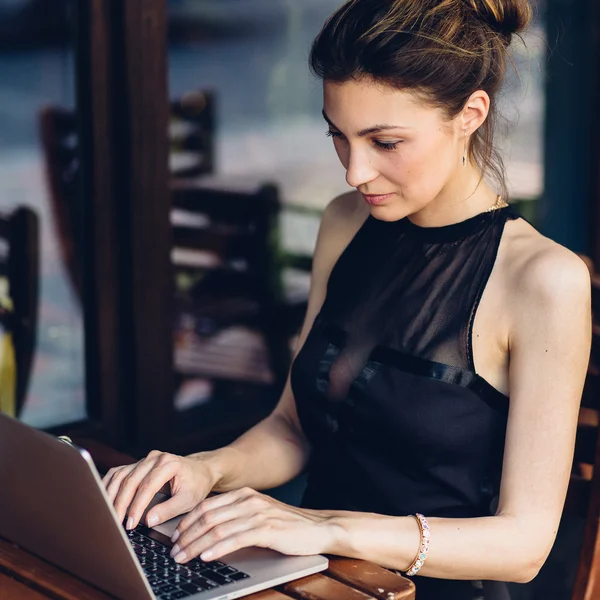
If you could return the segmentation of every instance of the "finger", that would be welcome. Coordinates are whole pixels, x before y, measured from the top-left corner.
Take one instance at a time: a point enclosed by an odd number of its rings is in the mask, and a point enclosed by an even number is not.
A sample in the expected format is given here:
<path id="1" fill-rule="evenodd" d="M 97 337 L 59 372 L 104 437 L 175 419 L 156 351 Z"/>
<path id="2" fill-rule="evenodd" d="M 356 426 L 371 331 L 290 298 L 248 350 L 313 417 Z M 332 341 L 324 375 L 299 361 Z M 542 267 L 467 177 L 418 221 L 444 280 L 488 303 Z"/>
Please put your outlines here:
<path id="1" fill-rule="evenodd" d="M 116 472 L 122 467 L 114 467 L 110 469 L 109 469 L 102 479 L 102 484 L 106 487 L 110 481 L 115 472 Z"/>
<path id="2" fill-rule="evenodd" d="M 257 515 L 257 511 L 252 509 L 248 504 L 247 499 L 243 498 L 234 503 L 207 511 L 203 511 L 200 505 L 197 518 L 189 527 L 182 527 L 183 520 L 178 526 L 175 533 L 172 537 L 172 541 L 177 543 L 182 548 L 187 546 L 195 540 L 209 536 L 213 530 L 227 523 L 241 520 L 246 521 L 253 518 Z"/>
<path id="3" fill-rule="evenodd" d="M 132 467 L 135 465 L 124 465 L 122 466 L 114 467 L 109 470 L 102 479 L 102 483 L 107 491 L 112 481 L 113 482 L 116 476 L 124 469 L 128 467 Z"/>
<path id="4" fill-rule="evenodd" d="M 149 459 L 147 458 L 134 465 L 127 473 L 120 477 L 118 482 L 116 483 L 119 487 L 114 503 L 115 509 L 121 523 L 128 514 L 131 503 L 136 492 L 140 482 L 154 466 L 156 458 Z"/>
<path id="5" fill-rule="evenodd" d="M 219 525 L 212 529 L 209 534 L 196 538 L 185 546 L 177 544 L 173 547 L 171 554 L 178 563 L 186 562 L 197 556 L 204 556 L 218 547 L 224 552 L 221 555 L 231 552 L 228 548 L 238 549 L 245 547 L 244 542 L 248 546 L 257 545 L 261 528 L 257 526 L 256 521 L 253 517 L 249 519 L 239 519 Z M 212 557 L 205 560 L 216 560 Z"/>
<path id="6" fill-rule="evenodd" d="M 148 527 L 155 527 L 189 511 L 189 507 L 193 505 L 193 501 L 189 493 L 179 492 L 150 510 L 146 516 L 146 523 Z"/>
<path id="7" fill-rule="evenodd" d="M 192 525 L 205 514 L 213 510 L 232 505 L 253 495 L 257 494 L 255 491 L 248 488 L 241 489 L 221 494 L 205 499 L 194 509 L 185 516 L 179 524 L 177 529 L 181 533 Z"/>
<path id="8" fill-rule="evenodd" d="M 106 488 L 107 493 L 114 506 L 115 501 L 120 489 L 122 480 L 130 473 L 133 471 L 136 465 L 125 465 L 127 466 L 120 467 L 112 476 Z"/>
<path id="9" fill-rule="evenodd" d="M 161 458 L 156 461 L 153 467 L 143 478 L 138 485 L 128 511 L 129 516 L 132 520 L 132 526 L 136 527 L 156 493 L 161 490 L 164 485 L 175 477 L 181 464 L 172 457 Z M 179 494 L 174 496 L 169 501 L 159 504 L 160 508 L 152 509 L 147 516 L 147 524 L 152 527 L 184 512 L 190 500 L 186 494 Z M 180 506 L 186 506 L 180 512 L 176 512 Z M 149 520 L 153 517 L 159 517 L 155 522 Z"/>
<path id="10" fill-rule="evenodd" d="M 264 528 L 252 528 L 234 535 L 218 542 L 200 553 L 201 560 L 206 561 L 214 561 L 243 548 L 254 547 L 268 547 L 267 533 Z"/>

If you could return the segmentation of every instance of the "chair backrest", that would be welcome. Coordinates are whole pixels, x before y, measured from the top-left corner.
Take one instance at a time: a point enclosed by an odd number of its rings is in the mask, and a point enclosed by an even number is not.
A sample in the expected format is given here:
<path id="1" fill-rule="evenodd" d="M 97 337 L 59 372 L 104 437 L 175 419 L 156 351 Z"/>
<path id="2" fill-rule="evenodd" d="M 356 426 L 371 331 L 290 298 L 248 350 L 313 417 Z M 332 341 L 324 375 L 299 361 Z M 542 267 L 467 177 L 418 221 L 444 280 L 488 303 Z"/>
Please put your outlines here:
<path id="1" fill-rule="evenodd" d="M 78 297 L 82 298 L 82 286 L 84 233 L 82 228 L 84 207 L 81 197 L 80 179 L 81 175 L 79 137 L 77 118 L 73 111 L 50 105 L 41 110 L 39 116 L 39 129 L 45 161 L 46 175 L 50 193 L 50 204 L 58 232 L 62 258 Z M 215 94 L 210 91 L 200 91 L 187 94 L 171 102 L 171 117 L 169 129 L 171 174 L 173 178 L 188 178 L 213 173 L 215 165 Z"/>
<path id="2" fill-rule="evenodd" d="M 173 260 L 177 276 L 187 276 L 189 284 L 185 290 L 179 285 L 177 308 L 179 316 L 185 315 L 200 337 L 208 337 L 233 326 L 247 327 L 261 333 L 267 346 L 270 366 L 274 381 L 281 382 L 287 374 L 288 360 L 286 337 L 277 325 L 281 295 L 279 280 L 277 221 L 280 208 L 277 188 L 272 185 L 249 185 L 233 190 L 213 183 L 205 185 L 175 181 L 172 186 L 173 220 Z M 201 353 L 194 356 L 195 369 L 199 375 L 211 376 L 207 360 L 212 366 L 214 375 L 220 368 L 219 364 L 233 366 L 236 362 L 230 358 L 240 352 L 239 340 L 232 339 L 230 348 L 222 347 L 223 356 L 216 362 L 214 346 L 203 361 Z M 246 361 L 246 369 L 240 367 L 238 377 L 267 381 L 257 368 L 249 369 Z"/>
<path id="3" fill-rule="evenodd" d="M 206 90 L 188 93 L 171 103 L 171 115 L 169 128 L 170 148 L 170 166 L 172 176 L 178 178 L 188 178 L 213 173 L 215 169 L 215 159 L 216 97 L 214 92 Z"/>
<path id="4" fill-rule="evenodd" d="M 593 315 L 591 356 L 583 394 L 579 419 L 573 468 L 564 512 L 574 514 L 585 520 L 585 524 L 581 549 L 571 600 L 590 600 L 600 597 L 600 436 L 598 435 L 600 422 L 600 279 L 593 271 L 593 264 L 588 260 L 592 281 L 592 311 Z"/>
<path id="5" fill-rule="evenodd" d="M 36 339 L 36 333 L 39 297 L 39 224 L 37 215 L 32 209 L 21 207 L 10 214 L 0 217 L 0 238 L 1 242 L 0 265 L 0 276 L 8 281 L 8 294 L 13 308 L 3 307 L 0 313 L 0 320 L 5 330 L 12 334 L 16 371 L 15 394 L 15 414 L 18 416 L 24 404 L 30 376 Z"/>

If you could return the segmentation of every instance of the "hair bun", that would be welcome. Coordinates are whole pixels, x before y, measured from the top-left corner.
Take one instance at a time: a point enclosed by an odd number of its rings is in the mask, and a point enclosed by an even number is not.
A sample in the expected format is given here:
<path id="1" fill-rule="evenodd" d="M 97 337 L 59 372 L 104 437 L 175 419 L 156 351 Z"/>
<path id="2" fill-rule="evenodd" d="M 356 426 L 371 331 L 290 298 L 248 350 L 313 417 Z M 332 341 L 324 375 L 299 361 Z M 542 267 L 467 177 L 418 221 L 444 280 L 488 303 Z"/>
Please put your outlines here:
<path id="1" fill-rule="evenodd" d="M 527 26 L 531 20 L 532 14 L 531 6 L 528 0 L 463 0 L 469 5 L 479 18 L 486 22 L 491 28 L 507 38 L 509 41 L 513 34 L 522 32 Z"/>

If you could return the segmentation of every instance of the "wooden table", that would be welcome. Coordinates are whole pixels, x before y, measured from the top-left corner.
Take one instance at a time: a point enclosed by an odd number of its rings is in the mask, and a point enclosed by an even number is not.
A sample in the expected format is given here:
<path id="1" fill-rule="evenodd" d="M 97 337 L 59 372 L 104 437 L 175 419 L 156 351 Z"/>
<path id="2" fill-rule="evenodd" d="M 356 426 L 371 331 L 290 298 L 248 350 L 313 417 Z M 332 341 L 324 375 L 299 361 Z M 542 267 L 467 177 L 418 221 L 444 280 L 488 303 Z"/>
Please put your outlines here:
<path id="1" fill-rule="evenodd" d="M 407 579 L 371 563 L 344 558 L 330 557 L 330 567 L 326 572 L 297 580 L 270 590 L 248 596 L 249 600 L 288 600 L 292 599 L 311 600 L 415 600 L 415 585 Z M 75 577 L 21 549 L 7 540 L 0 538 L 0 600 L 42 600 L 50 598 L 57 600 L 111 600 L 111 597 Z M 132 463 L 131 458 L 90 440 L 74 440 L 89 451 L 101 472 L 113 466 Z"/>

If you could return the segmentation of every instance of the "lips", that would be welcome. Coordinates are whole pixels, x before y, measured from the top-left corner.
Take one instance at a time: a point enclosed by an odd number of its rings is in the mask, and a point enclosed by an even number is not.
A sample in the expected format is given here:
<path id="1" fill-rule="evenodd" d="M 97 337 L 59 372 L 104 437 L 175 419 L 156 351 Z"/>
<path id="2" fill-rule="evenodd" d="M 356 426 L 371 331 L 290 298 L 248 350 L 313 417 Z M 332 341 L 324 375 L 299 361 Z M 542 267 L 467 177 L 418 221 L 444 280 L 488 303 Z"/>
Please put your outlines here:
<path id="1" fill-rule="evenodd" d="M 389 199 L 394 195 L 391 192 L 390 194 L 376 195 L 372 195 L 362 194 L 365 200 L 368 204 L 375 205 L 380 205 L 385 203 Z"/>

